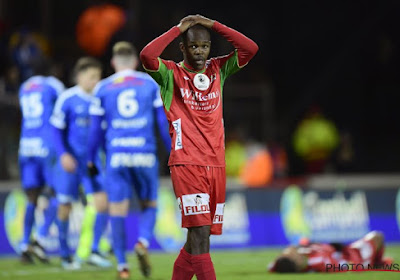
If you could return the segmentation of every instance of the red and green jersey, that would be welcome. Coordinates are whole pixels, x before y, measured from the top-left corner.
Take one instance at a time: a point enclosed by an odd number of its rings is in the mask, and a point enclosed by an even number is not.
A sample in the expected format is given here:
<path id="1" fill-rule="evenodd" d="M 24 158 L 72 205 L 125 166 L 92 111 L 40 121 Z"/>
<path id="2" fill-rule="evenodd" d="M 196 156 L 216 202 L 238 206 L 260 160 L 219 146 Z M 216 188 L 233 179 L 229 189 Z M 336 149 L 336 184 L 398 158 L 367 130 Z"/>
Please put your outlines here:
<path id="1" fill-rule="evenodd" d="M 161 87 L 161 93 L 166 113 L 170 126 L 170 133 L 172 141 L 171 156 L 170 154 L 169 165 L 184 164 L 192 164 L 206 166 L 225 166 L 224 141 L 224 130 L 222 106 L 223 86 L 226 78 L 240 69 L 237 62 L 237 53 L 233 51 L 230 55 L 211 59 L 207 61 L 204 69 L 199 72 L 192 70 L 182 62 L 178 63 L 160 59 L 159 67 L 158 71 L 147 71 Z"/>
<path id="2" fill-rule="evenodd" d="M 160 86 L 161 94 L 169 124 L 169 130 L 172 140 L 172 144 L 169 165 L 187 164 L 220 167 L 225 166 L 224 141 L 224 127 L 222 109 L 223 86 L 226 78 L 246 65 L 258 50 L 257 44 L 239 32 L 215 21 L 211 29 L 225 37 L 236 49 L 227 56 L 213 58 L 207 61 L 203 70 L 195 71 L 182 62 L 177 63 L 159 58 L 166 46 L 181 34 L 179 28 L 175 26 L 151 42 L 141 51 L 140 55 L 143 65 L 146 70 Z"/>

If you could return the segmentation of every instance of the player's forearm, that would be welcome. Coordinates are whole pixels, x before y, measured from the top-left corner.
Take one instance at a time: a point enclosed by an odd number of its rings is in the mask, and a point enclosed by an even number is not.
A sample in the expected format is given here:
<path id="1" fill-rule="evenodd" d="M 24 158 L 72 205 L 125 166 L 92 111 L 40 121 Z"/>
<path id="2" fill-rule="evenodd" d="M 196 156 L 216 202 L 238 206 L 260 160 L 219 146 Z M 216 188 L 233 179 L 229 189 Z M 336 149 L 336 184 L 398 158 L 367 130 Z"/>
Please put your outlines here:
<path id="1" fill-rule="evenodd" d="M 163 143 L 166 148 L 166 149 L 169 153 L 171 149 L 171 139 L 168 130 L 168 123 L 163 107 L 158 107 L 156 110 L 156 114 L 157 122 L 161 138 Z"/>
<path id="2" fill-rule="evenodd" d="M 258 51 L 258 45 L 252 40 L 241 33 L 220 23 L 215 21 L 212 27 L 212 29 L 221 35 L 229 41 L 237 49 L 238 55 L 238 61 L 240 67 L 248 63 L 251 59 Z"/>
<path id="3" fill-rule="evenodd" d="M 68 151 L 65 144 L 64 135 L 64 131 L 65 130 L 54 127 L 53 130 L 53 136 L 54 148 L 59 158 L 62 154 L 69 152 Z"/>
<path id="4" fill-rule="evenodd" d="M 158 58 L 164 50 L 174 39 L 180 35 L 180 31 L 178 27 L 174 26 L 169 30 L 152 41 L 146 45 L 140 53 L 140 58 L 144 67 L 149 70 L 158 70 L 159 64 Z"/>
<path id="5" fill-rule="evenodd" d="M 87 158 L 88 156 L 87 161 L 92 163 L 95 161 L 95 157 L 97 152 L 101 145 L 104 137 L 104 133 L 101 127 L 102 117 L 96 115 L 92 115 L 91 118 L 91 125 L 89 129 L 88 145 Z"/>

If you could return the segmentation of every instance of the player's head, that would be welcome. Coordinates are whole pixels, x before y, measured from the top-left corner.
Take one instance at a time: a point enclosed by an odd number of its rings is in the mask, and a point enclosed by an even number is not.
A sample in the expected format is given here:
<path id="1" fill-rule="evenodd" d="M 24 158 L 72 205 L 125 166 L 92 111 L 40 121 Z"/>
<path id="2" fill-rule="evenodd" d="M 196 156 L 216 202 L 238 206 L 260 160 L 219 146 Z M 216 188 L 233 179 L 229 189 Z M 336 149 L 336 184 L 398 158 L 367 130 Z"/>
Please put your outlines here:
<path id="1" fill-rule="evenodd" d="M 282 256 L 278 258 L 277 258 L 274 265 L 274 270 L 275 272 L 284 273 L 292 273 L 297 272 L 296 262 L 289 257 L 287 256 Z"/>
<path id="2" fill-rule="evenodd" d="M 211 38 L 210 33 L 208 29 L 202 25 L 196 24 L 191 27 L 181 34 L 182 40 L 180 44 L 180 48 L 182 52 L 184 57 L 184 61 L 196 70 L 200 70 L 204 68 L 205 64 L 210 52 L 211 42 Z"/>
<path id="3" fill-rule="evenodd" d="M 276 258 L 271 267 L 270 270 L 275 272 L 284 273 L 298 272 L 302 271 L 306 268 L 307 264 L 307 257 L 303 254 L 299 252 L 299 248 L 294 246 L 289 246 L 283 250 L 282 254 Z"/>
<path id="4" fill-rule="evenodd" d="M 97 59 L 90 57 L 81 57 L 76 63 L 74 69 L 74 77 L 77 84 L 87 93 L 91 93 L 94 88 L 96 84 L 101 78 L 102 65 Z"/>
<path id="5" fill-rule="evenodd" d="M 113 55 L 111 60 L 111 64 L 114 69 L 118 72 L 127 69 L 136 69 L 136 68 L 138 64 L 138 59 L 137 52 L 135 48 L 131 43 L 125 41 L 121 41 L 116 43 L 113 47 Z"/>

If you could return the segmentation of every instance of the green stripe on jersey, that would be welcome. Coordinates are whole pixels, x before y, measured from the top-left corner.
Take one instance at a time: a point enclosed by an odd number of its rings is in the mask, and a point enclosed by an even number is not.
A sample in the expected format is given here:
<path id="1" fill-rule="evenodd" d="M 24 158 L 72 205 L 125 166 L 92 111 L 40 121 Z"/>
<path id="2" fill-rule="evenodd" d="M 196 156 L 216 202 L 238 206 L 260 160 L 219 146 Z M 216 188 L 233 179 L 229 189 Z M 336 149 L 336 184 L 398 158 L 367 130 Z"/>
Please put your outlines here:
<path id="1" fill-rule="evenodd" d="M 160 93 L 166 110 L 169 111 L 172 103 L 174 84 L 173 71 L 172 69 L 168 69 L 166 65 L 164 64 L 160 58 L 158 58 L 159 62 L 159 69 L 156 71 L 151 71 L 147 70 L 148 74 L 160 85 Z"/>

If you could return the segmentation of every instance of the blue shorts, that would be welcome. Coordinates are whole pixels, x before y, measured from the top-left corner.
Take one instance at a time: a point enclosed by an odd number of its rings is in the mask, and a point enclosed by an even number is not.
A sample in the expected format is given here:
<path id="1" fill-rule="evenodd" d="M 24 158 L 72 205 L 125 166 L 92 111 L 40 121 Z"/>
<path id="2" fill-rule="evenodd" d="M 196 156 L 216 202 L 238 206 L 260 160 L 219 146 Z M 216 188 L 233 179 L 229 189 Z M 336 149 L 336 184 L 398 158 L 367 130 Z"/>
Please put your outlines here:
<path id="1" fill-rule="evenodd" d="M 79 197 L 79 188 L 82 183 L 84 189 L 85 195 L 97 192 L 103 191 L 103 175 L 101 174 L 91 179 L 87 174 L 86 164 L 79 160 L 78 166 L 75 172 L 73 173 L 66 172 L 62 167 L 59 160 L 55 168 L 55 174 L 56 174 L 54 182 L 56 193 L 57 198 L 60 203 L 70 203 L 77 200 Z"/>
<path id="2" fill-rule="evenodd" d="M 105 188 L 110 202 L 120 202 L 126 199 L 131 199 L 134 190 L 139 200 L 146 200 L 153 201 L 157 200 L 157 196 L 159 184 L 158 164 L 157 160 L 153 167 L 112 167 L 108 165 L 106 171 L 105 180 L 106 184 Z"/>
<path id="3" fill-rule="evenodd" d="M 41 187 L 46 185 L 53 188 L 53 174 L 55 163 L 55 158 L 50 156 L 45 157 L 19 157 L 19 162 L 20 178 L 24 189 L 28 189 Z"/>

